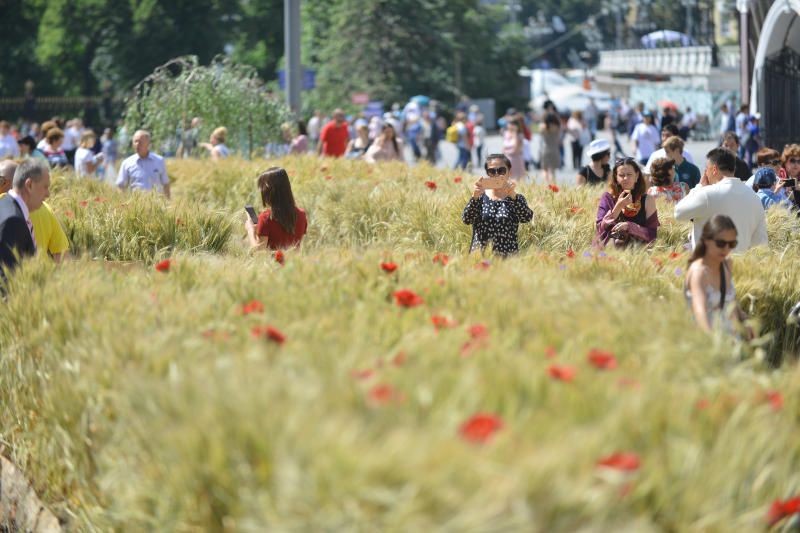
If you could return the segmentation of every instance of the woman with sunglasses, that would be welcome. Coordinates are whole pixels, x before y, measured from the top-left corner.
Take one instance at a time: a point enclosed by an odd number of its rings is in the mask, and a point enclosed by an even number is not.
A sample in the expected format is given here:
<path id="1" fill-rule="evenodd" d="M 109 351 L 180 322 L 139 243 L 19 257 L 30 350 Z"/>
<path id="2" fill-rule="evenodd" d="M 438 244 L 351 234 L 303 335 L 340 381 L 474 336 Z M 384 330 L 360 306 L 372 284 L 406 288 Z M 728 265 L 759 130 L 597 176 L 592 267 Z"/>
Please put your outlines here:
<path id="1" fill-rule="evenodd" d="M 736 295 L 732 277 L 732 267 L 729 255 L 737 245 L 737 229 L 732 219 L 724 215 L 716 215 L 703 225 L 701 238 L 688 261 L 688 268 L 684 285 L 685 297 L 699 326 L 706 332 L 710 332 L 715 328 L 720 328 L 735 335 L 734 321 L 742 322 L 748 318 L 736 303 Z M 752 331 L 747 331 L 748 338 L 752 338 Z"/>
<path id="2" fill-rule="evenodd" d="M 474 183 L 473 194 L 463 212 L 462 217 L 463 223 L 474 227 L 469 252 L 484 248 L 491 240 L 493 252 L 498 255 L 505 256 L 519 252 L 517 234 L 519 224 L 531 222 L 534 214 L 527 204 L 525 197 L 515 192 L 515 182 L 508 180 L 512 167 L 511 161 L 504 154 L 491 154 L 486 158 L 485 169 L 490 181 L 483 177 Z M 499 185 L 492 181 L 500 181 Z"/>
<path id="3" fill-rule="evenodd" d="M 655 197 L 647 194 L 648 184 L 639 165 L 634 158 L 617 159 L 608 181 L 608 191 L 604 193 L 600 200 L 596 220 L 596 229 L 595 246 L 604 247 L 610 240 L 616 247 L 623 247 L 632 242 L 649 243 L 655 240 L 659 223 Z"/>

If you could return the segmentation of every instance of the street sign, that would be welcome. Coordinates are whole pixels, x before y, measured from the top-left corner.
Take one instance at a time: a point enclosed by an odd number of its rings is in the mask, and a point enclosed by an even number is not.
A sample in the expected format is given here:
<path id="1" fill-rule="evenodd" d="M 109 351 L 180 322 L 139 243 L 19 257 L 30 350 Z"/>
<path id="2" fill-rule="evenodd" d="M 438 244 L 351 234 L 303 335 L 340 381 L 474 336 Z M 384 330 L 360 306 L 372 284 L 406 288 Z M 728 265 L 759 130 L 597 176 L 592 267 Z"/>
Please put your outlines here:
<path id="1" fill-rule="evenodd" d="M 369 94 L 364 92 L 357 92 L 351 94 L 351 100 L 352 104 L 357 105 L 367 105 L 369 102 Z"/>
<path id="2" fill-rule="evenodd" d="M 315 80 L 316 70 L 304 68 L 302 78 L 303 90 L 310 90 L 315 88 Z M 280 89 L 285 90 L 286 88 L 286 74 L 284 69 L 278 70 L 278 77 L 279 85 Z"/>

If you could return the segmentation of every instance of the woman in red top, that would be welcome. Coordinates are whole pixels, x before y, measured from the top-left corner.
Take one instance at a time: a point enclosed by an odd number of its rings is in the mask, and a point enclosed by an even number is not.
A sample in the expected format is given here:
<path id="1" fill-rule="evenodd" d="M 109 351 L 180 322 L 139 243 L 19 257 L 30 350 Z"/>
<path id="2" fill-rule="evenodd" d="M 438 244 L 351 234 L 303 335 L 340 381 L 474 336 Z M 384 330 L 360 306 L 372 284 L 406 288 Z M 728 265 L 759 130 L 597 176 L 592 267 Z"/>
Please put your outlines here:
<path id="1" fill-rule="evenodd" d="M 246 222 L 246 229 L 252 247 L 267 248 L 273 250 L 284 249 L 299 245 L 307 229 L 307 219 L 305 211 L 296 207 L 288 175 L 283 168 L 273 167 L 268 169 L 258 177 L 257 182 L 260 191 L 263 205 L 268 208 L 260 214 L 256 225 L 248 218 Z"/>

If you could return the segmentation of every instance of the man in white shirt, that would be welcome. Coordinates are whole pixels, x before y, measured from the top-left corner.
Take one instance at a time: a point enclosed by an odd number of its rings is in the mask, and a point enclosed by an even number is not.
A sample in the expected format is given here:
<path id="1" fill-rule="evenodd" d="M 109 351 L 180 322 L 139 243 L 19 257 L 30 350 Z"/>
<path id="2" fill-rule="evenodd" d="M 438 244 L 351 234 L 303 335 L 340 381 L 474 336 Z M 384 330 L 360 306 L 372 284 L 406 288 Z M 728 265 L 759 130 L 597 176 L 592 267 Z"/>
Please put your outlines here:
<path id="1" fill-rule="evenodd" d="M 151 138 L 149 132 L 143 130 L 139 130 L 134 133 L 133 144 L 136 153 L 124 160 L 121 164 L 116 184 L 121 189 L 141 190 L 148 191 L 161 189 L 166 197 L 170 198 L 170 184 L 163 157 L 150 151 L 150 144 Z"/>
<path id="2" fill-rule="evenodd" d="M 67 127 L 64 133 L 64 139 L 61 148 L 65 153 L 70 164 L 74 166 L 75 153 L 79 145 L 81 135 L 83 128 L 81 119 L 75 118 L 67 123 Z"/>
<path id="3" fill-rule="evenodd" d="M 312 147 L 316 147 L 319 140 L 322 125 L 321 116 L 321 110 L 315 110 L 313 116 L 309 120 L 307 126 L 307 131 L 309 139 L 311 143 Z"/>
<path id="4" fill-rule="evenodd" d="M 9 158 L 19 158 L 19 148 L 17 140 L 10 132 L 10 124 L 6 121 L 0 121 L 0 159 Z"/>
<path id="5" fill-rule="evenodd" d="M 733 176 L 736 163 L 735 154 L 724 148 L 716 148 L 708 152 L 706 166 L 701 183 L 686 197 L 675 205 L 675 219 L 682 221 L 690 220 L 694 223 L 691 241 L 693 249 L 701 237 L 704 224 L 715 215 L 727 215 L 734 221 L 738 235 L 738 246 L 732 251 L 742 253 L 752 247 L 768 243 L 766 220 L 763 206 L 755 193 L 741 180 Z"/>

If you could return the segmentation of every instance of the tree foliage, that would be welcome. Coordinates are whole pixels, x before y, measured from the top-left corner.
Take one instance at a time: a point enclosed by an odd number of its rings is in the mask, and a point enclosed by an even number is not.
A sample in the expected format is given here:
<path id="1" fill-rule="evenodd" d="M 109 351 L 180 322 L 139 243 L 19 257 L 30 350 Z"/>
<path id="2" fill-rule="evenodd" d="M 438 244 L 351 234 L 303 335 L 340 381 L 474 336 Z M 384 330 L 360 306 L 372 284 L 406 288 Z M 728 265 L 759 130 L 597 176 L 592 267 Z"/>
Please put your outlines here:
<path id="1" fill-rule="evenodd" d="M 179 137 L 181 131 L 186 131 L 193 116 L 203 120 L 199 138 L 206 138 L 215 127 L 223 126 L 228 129 L 227 146 L 249 156 L 254 149 L 269 140 L 277 138 L 281 125 L 289 116 L 286 106 L 267 91 L 253 68 L 235 64 L 227 58 L 215 58 L 209 66 L 200 65 L 196 56 L 184 56 L 173 60 L 158 68 L 135 87 L 125 113 L 125 125 L 129 132 L 142 128 L 150 130 L 155 140 L 160 143 L 169 142 Z"/>

